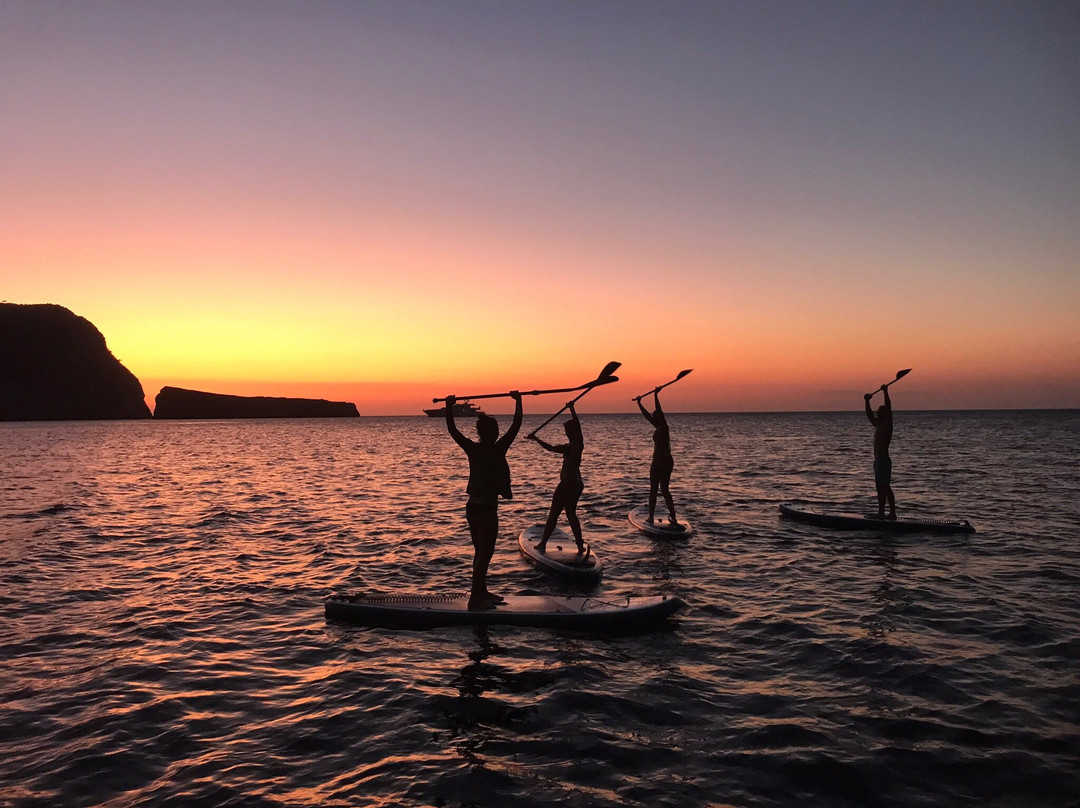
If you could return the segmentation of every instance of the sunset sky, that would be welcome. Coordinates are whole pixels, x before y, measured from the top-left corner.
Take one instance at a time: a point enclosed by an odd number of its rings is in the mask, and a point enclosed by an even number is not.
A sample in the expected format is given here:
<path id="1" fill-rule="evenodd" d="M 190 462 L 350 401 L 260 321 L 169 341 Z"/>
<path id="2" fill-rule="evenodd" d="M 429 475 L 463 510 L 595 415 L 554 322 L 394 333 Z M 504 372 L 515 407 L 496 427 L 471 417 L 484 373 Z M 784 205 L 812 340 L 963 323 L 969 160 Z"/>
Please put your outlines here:
<path id="1" fill-rule="evenodd" d="M 586 411 L 631 411 L 630 397 L 693 367 L 663 398 L 669 411 L 858 409 L 862 393 L 914 367 L 893 389 L 897 408 L 1078 407 L 1080 388 L 1080 4 L 1069 2 L 316 2 L 15 2 L 0 3 L 0 298 L 14 303 L 59 303 L 93 322 L 151 399 L 164 384 L 243 395 L 294 395 L 354 401 L 363 414 L 418 414 L 433 396 L 580 384 L 616 359 L 622 380 L 586 398 Z M 527 401 L 527 411 L 552 412 L 563 400 Z"/>

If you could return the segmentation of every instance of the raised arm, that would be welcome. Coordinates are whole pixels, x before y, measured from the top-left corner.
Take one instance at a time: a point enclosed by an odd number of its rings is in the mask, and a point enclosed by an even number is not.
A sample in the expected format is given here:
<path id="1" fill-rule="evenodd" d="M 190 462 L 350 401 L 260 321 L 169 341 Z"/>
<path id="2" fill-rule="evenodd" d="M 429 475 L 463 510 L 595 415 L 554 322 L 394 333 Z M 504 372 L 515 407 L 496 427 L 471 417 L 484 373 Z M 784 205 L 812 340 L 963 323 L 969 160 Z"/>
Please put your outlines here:
<path id="1" fill-rule="evenodd" d="M 452 395 L 446 397 L 445 402 L 445 418 L 448 431 L 451 436 L 458 445 L 465 449 L 470 442 L 460 431 L 456 426 L 455 418 L 453 412 L 456 401 L 456 397 Z"/>
<path id="2" fill-rule="evenodd" d="M 892 409 L 891 400 L 889 395 L 888 386 L 883 387 L 884 399 L 884 410 L 883 415 L 890 424 L 892 420 Z"/>
<path id="3" fill-rule="evenodd" d="M 564 453 L 566 448 L 565 446 L 551 444 L 545 441 L 534 433 L 530 433 L 527 437 L 533 440 L 546 450 L 555 453 Z"/>
<path id="4" fill-rule="evenodd" d="M 574 406 L 574 402 L 572 401 L 567 404 L 571 414 L 571 423 L 574 428 L 566 430 L 569 441 L 566 447 L 566 455 L 583 453 L 584 445 L 584 439 L 581 422 Z"/>
<path id="5" fill-rule="evenodd" d="M 871 406 L 872 394 L 864 394 L 865 411 L 868 418 L 875 427 L 879 424 Z"/>
<path id="6" fill-rule="evenodd" d="M 499 439 L 498 444 L 504 447 L 508 448 L 516 437 L 522 424 L 523 414 L 522 397 L 520 392 L 513 390 L 511 394 L 515 401 L 515 411 L 512 423 L 505 434 Z"/>
<path id="7" fill-rule="evenodd" d="M 649 422 L 652 426 L 656 427 L 657 424 L 652 415 L 644 406 L 641 401 L 640 397 L 636 399 L 636 400 L 640 410 L 643 415 Z"/>

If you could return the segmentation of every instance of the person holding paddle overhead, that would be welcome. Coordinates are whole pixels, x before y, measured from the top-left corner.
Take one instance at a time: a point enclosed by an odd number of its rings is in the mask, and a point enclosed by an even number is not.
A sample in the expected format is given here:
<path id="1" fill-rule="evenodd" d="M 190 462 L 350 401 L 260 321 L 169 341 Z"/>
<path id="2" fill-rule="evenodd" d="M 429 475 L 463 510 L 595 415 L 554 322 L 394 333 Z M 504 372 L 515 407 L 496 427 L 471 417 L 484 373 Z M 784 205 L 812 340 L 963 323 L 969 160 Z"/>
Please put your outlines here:
<path id="1" fill-rule="evenodd" d="M 640 400 L 645 396 L 638 396 L 635 400 L 644 416 L 654 428 L 653 439 L 654 449 L 650 469 L 650 487 L 647 522 L 651 524 L 654 520 L 658 490 L 663 496 L 670 515 L 671 528 L 679 528 L 680 524 L 677 519 L 675 506 L 669 490 L 670 479 L 674 466 L 674 462 L 671 450 L 669 426 L 659 400 L 659 387 L 652 392 L 655 406 L 654 412 L 650 414 Z"/>
<path id="2" fill-rule="evenodd" d="M 874 412 L 870 404 L 873 393 L 864 394 L 865 410 L 868 418 L 875 428 L 873 445 L 874 449 L 874 460 L 873 464 L 878 503 L 877 519 L 885 518 L 885 506 L 887 501 L 889 508 L 888 519 L 896 520 L 895 498 L 891 485 L 892 464 L 889 449 L 893 431 L 893 412 L 887 384 L 880 388 L 884 395 L 884 403 Z"/>
<path id="3" fill-rule="evenodd" d="M 546 450 L 564 456 L 559 482 L 554 492 L 547 520 L 539 543 L 535 546 L 541 552 L 545 552 L 548 540 L 554 531 L 560 513 L 564 511 L 576 541 L 579 554 L 587 553 L 583 540 L 581 526 L 575 509 L 584 487 L 580 469 L 584 445 L 581 425 L 572 400 L 566 405 L 571 414 L 571 419 L 565 422 L 564 427 L 568 440 L 568 444 L 552 445 L 541 439 L 534 430 L 527 437 L 535 441 Z"/>
<path id="4" fill-rule="evenodd" d="M 469 609 L 486 609 L 504 601 L 501 597 L 488 591 L 486 582 L 488 566 L 493 555 L 499 529 L 498 502 L 500 496 L 508 500 L 512 499 L 510 470 L 506 458 L 507 451 L 517 435 L 522 423 L 523 411 L 521 393 L 513 390 L 510 394 L 515 402 L 515 411 L 511 427 L 500 438 L 496 419 L 484 413 L 478 416 L 475 427 L 480 441 L 473 441 L 465 437 L 456 426 L 453 412 L 456 396 L 446 396 L 446 422 L 449 433 L 468 456 L 470 473 L 467 488 L 466 518 L 474 548 L 474 554 Z"/>

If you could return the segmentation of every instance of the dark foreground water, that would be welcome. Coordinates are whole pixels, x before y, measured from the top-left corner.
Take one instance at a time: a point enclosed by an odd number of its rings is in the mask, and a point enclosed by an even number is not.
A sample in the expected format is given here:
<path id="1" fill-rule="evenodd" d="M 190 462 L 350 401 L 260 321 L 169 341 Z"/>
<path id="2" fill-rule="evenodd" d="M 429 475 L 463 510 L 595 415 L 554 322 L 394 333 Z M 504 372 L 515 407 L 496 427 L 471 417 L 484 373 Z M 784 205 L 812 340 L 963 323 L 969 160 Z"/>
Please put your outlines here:
<path id="1" fill-rule="evenodd" d="M 873 507 L 869 427 L 862 414 L 672 415 L 676 497 L 699 531 L 687 544 L 659 544 L 632 531 L 625 513 L 643 499 L 651 432 L 640 416 L 585 416 L 585 527 L 606 568 L 601 594 L 679 594 L 690 606 L 661 632 L 609 638 L 546 630 L 460 628 L 407 632 L 326 624 L 321 603 L 334 590 L 464 591 L 471 554 L 463 517 L 465 459 L 435 418 L 373 418 L 339 421 L 0 424 L 0 805 L 423 806 L 1066 806 L 1080 801 L 1080 508 L 1077 466 L 1080 414 L 1073 412 L 897 413 L 894 480 L 902 513 L 969 518 L 980 531 L 972 537 L 830 532 L 778 520 L 776 504 L 792 500 L 864 511 Z M 511 452 L 516 497 L 503 511 L 503 536 L 492 566 L 492 588 L 505 592 L 560 589 L 516 555 L 516 533 L 542 518 L 558 472 L 558 459 L 522 438 Z"/>

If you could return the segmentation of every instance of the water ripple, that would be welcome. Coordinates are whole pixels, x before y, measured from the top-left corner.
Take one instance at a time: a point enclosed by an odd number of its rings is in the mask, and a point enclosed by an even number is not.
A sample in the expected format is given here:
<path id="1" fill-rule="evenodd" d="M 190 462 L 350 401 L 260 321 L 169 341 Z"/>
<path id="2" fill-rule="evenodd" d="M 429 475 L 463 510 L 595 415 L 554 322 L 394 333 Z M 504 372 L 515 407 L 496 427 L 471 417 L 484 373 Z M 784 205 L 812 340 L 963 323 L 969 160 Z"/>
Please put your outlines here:
<path id="1" fill-rule="evenodd" d="M 902 413 L 897 428 L 896 484 L 908 513 L 968 515 L 980 530 L 974 537 L 837 534 L 781 521 L 774 505 L 790 499 L 858 511 L 873 507 L 865 425 L 858 413 L 671 417 L 677 464 L 672 487 L 699 533 L 687 543 L 665 544 L 640 538 L 625 517 L 643 495 L 649 432 L 639 417 L 586 417 L 584 524 L 606 566 L 599 595 L 677 593 L 689 607 L 663 630 L 634 638 L 500 628 L 403 632 L 326 624 L 321 601 L 337 589 L 464 591 L 471 552 L 463 517 L 464 459 L 435 419 L 362 419 L 357 422 L 80 423 L 0 425 L 0 599 L 6 618 L 0 625 L 0 805 L 281 805 L 551 806 L 745 806 L 1074 805 L 1080 790 L 1080 689 L 1074 672 L 1080 649 L 1077 481 L 1070 452 L 1080 428 L 1076 413 Z M 492 565 L 492 584 L 503 591 L 574 592 L 522 562 L 512 546 L 517 530 L 543 519 L 558 469 L 550 457 L 523 440 L 511 452 L 516 498 L 501 509 L 503 539 Z"/>

